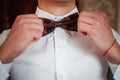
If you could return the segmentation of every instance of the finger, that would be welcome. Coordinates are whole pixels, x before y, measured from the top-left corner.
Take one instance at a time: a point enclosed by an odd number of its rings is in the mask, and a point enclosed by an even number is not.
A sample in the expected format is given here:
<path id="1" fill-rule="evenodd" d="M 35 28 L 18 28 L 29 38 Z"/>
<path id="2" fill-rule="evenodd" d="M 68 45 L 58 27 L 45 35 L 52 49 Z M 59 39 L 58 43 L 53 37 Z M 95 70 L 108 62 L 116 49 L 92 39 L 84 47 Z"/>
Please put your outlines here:
<path id="1" fill-rule="evenodd" d="M 89 34 L 92 30 L 94 27 L 91 25 L 87 24 L 83 22 L 79 22 L 78 25 L 78 31 L 80 32 Z"/>
<path id="2" fill-rule="evenodd" d="M 25 23 L 25 28 L 28 29 L 39 30 L 43 31 L 44 27 L 43 25 L 34 23 L 35 24 L 31 23 L 27 23 L 26 25 Z"/>
<path id="3" fill-rule="evenodd" d="M 85 23 L 88 24 L 96 24 L 96 20 L 90 17 L 84 16 L 80 16 L 78 19 L 78 23 L 80 21 Z"/>
<path id="4" fill-rule="evenodd" d="M 40 24 L 37 24 L 33 23 L 35 24 L 31 23 L 24 23 L 26 24 L 22 24 L 21 27 L 17 28 L 19 30 L 24 31 L 33 30 L 37 30 L 38 32 L 38 30 L 42 32 L 43 32 L 44 28 L 44 26 Z"/>
<path id="5" fill-rule="evenodd" d="M 98 12 L 92 11 L 83 11 L 79 14 L 82 16 L 90 17 L 96 19 L 97 19 L 98 15 Z"/>
<path id="6" fill-rule="evenodd" d="M 104 20 L 102 19 L 107 19 L 107 17 L 106 13 L 99 11 L 82 11 L 80 14 L 80 15 L 90 17 L 99 21 Z"/>
<path id="7" fill-rule="evenodd" d="M 43 29 L 43 21 L 39 19 L 33 18 L 21 18 L 20 20 L 15 22 L 14 25 L 14 30 L 18 29 L 22 29 L 20 28 L 25 29 L 31 28 L 34 29 L 41 29 L 41 26 Z"/>
<path id="8" fill-rule="evenodd" d="M 41 19 L 37 18 L 33 17 L 35 18 L 31 18 L 25 17 L 27 18 L 21 18 L 16 21 L 17 23 L 16 24 L 20 23 L 18 24 L 27 23 L 38 23 L 43 24 L 43 21 Z"/>
<path id="9" fill-rule="evenodd" d="M 23 14 L 25 15 L 21 15 L 17 16 L 17 18 L 26 17 L 24 18 L 28 17 L 31 18 L 37 17 L 35 18 L 39 17 L 35 14 Z"/>
<path id="10" fill-rule="evenodd" d="M 31 30 L 29 36 L 30 34 L 30 40 L 33 42 L 38 40 L 38 38 L 39 40 L 42 35 L 42 31 L 40 30 Z"/>
<path id="11" fill-rule="evenodd" d="M 28 14 L 24 15 L 21 15 L 17 16 L 17 17 L 14 23 L 15 24 L 21 23 L 29 21 L 30 22 L 37 22 L 40 21 L 41 22 L 43 21 L 36 16 L 38 15 L 32 14 Z M 36 20 L 35 21 L 35 19 L 36 19 Z M 37 21 L 37 20 L 38 20 L 39 21 Z"/>

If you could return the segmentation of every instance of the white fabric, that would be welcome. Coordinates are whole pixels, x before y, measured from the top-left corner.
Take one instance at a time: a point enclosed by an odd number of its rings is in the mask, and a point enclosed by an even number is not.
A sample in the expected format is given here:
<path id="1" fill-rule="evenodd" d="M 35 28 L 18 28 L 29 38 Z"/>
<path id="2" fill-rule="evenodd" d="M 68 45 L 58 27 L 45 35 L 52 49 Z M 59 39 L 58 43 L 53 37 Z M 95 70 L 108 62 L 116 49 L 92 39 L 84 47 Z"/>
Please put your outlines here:
<path id="1" fill-rule="evenodd" d="M 30 44 L 28 48 L 18 57 L 15 59 L 13 63 L 10 72 L 11 77 L 12 75 L 12 80 L 107 80 L 106 75 L 107 77 L 108 66 L 109 66 L 107 62 L 103 57 L 99 55 L 99 53 L 92 45 L 89 40 L 88 36 L 84 36 L 78 33 L 79 32 L 67 31 L 58 27 L 51 33 L 43 37 L 36 42 Z M 64 16 L 55 16 L 41 10 L 37 8 L 36 14 L 40 17 L 43 17 L 51 19 L 57 21 L 64 18 L 65 17 L 76 12 L 77 12 L 77 8 L 76 8 L 69 13 Z M 6 33 L 8 32 L 7 30 Z"/>
<path id="2" fill-rule="evenodd" d="M 116 71 L 114 77 L 115 80 L 120 80 L 120 66 L 119 66 Z"/>
<path id="3" fill-rule="evenodd" d="M 0 80 L 6 80 L 9 75 L 8 72 L 3 64 L 0 62 Z"/>

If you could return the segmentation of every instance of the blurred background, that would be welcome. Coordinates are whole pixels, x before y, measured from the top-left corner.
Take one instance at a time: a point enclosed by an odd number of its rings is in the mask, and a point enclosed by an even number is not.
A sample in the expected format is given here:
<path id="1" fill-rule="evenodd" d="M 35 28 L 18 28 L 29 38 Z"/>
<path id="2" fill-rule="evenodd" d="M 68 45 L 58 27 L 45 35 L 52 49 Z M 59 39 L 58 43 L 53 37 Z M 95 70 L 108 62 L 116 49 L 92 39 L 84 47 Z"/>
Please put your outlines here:
<path id="1" fill-rule="evenodd" d="M 12 23 L 13 25 L 14 19 L 15 19 L 17 15 L 22 14 L 30 13 L 34 13 L 37 5 L 37 1 L 35 0 L 0 0 L 0 34 L 3 30 L 11 28 Z M 107 14 L 111 24 L 112 28 L 113 28 L 120 33 L 120 0 L 78 0 L 79 2 L 80 11 L 81 10 L 90 10 L 99 11 L 103 11 Z"/>
<path id="2" fill-rule="evenodd" d="M 111 25 L 111 27 L 115 29 L 116 31 L 120 33 L 120 0 L 79 0 L 82 7 L 82 10 L 91 10 L 98 11 L 102 11 L 106 13 L 110 21 Z"/>
<path id="3" fill-rule="evenodd" d="M 118 11 L 118 31 L 120 34 L 120 0 L 118 0 L 118 9 L 117 7 Z"/>

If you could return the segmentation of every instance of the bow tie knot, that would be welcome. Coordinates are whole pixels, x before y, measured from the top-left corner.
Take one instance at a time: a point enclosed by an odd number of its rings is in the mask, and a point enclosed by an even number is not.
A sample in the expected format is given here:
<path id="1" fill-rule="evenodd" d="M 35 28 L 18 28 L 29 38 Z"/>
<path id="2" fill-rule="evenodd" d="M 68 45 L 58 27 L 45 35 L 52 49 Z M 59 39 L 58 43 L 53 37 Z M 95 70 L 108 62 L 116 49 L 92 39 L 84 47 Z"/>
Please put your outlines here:
<path id="1" fill-rule="evenodd" d="M 44 24 L 44 26 L 52 27 L 56 27 L 62 25 L 62 23 L 60 22 L 50 22 L 52 23 Z"/>

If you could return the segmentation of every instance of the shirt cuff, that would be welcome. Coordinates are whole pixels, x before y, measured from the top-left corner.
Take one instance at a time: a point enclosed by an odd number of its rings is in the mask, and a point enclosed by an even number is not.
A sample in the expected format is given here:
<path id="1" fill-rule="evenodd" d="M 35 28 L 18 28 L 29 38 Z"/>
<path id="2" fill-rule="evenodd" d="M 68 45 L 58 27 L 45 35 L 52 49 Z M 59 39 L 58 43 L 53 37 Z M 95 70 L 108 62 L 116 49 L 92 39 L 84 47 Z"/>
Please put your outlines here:
<path id="1" fill-rule="evenodd" d="M 9 71 L 11 66 L 11 62 L 10 64 L 2 64 L 1 60 L 0 63 L 0 80 L 7 80 L 7 79 L 9 76 Z"/>
<path id="2" fill-rule="evenodd" d="M 115 72 L 114 77 L 115 80 L 120 80 L 120 65 L 118 65 L 118 67 Z"/>
<path id="3" fill-rule="evenodd" d="M 110 67 L 113 74 L 114 75 L 116 71 L 116 70 L 118 67 L 118 65 L 117 64 L 113 64 L 108 61 L 108 63 Z"/>

